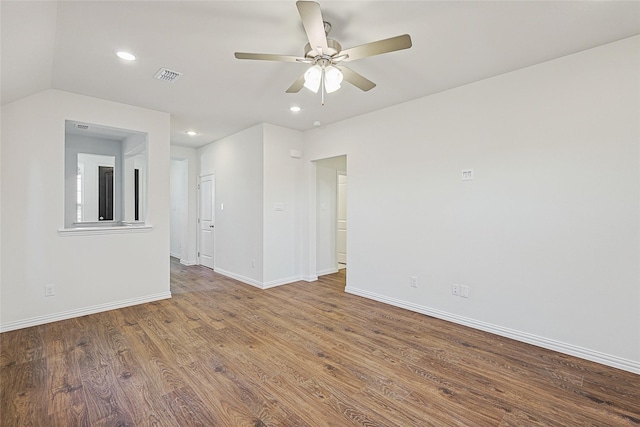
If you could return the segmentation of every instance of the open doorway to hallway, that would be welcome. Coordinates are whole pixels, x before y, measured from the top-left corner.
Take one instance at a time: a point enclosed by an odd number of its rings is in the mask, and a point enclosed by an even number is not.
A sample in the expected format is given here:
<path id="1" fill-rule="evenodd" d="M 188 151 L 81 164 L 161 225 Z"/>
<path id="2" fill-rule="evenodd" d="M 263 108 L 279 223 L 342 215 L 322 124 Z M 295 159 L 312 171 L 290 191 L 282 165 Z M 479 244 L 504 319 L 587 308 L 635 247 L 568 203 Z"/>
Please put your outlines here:
<path id="1" fill-rule="evenodd" d="M 345 155 L 316 161 L 316 262 L 317 276 L 332 274 L 346 268 L 348 259 L 347 248 L 347 156 Z"/>
<path id="2" fill-rule="evenodd" d="M 344 269 L 347 265 L 347 175 L 346 170 L 339 170 L 337 173 L 337 217 L 336 221 L 337 225 L 337 232 L 336 245 L 338 269 Z"/>

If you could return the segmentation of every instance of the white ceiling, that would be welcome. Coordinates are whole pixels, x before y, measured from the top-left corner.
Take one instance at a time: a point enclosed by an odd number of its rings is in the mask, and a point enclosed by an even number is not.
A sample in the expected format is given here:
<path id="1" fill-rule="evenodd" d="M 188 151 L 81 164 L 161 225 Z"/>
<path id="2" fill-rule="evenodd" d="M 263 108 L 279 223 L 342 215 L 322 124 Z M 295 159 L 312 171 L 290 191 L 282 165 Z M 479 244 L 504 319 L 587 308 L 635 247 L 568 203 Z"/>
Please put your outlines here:
<path id="1" fill-rule="evenodd" d="M 327 98 L 326 106 L 320 106 L 320 96 L 305 89 L 295 95 L 284 92 L 306 69 L 305 64 L 238 60 L 232 54 L 238 51 L 302 56 L 306 38 L 294 1 L 82 1 L 38 2 L 1 0 L 1 99 L 4 104 L 45 89 L 53 88 L 171 113 L 172 144 L 197 147 L 264 121 L 299 130 L 311 129 L 315 120 L 327 124 L 507 72 L 631 36 L 640 34 L 640 1 L 405 1 L 320 1 L 324 19 L 334 26 L 329 36 L 346 48 L 406 33 L 413 39 L 413 48 L 351 62 L 349 66 L 378 85 L 367 93 L 347 84 Z M 156 80 L 152 77 L 161 66 L 184 73 L 174 84 Z M 117 58 L 113 52 L 123 49 L 135 53 L 139 60 L 129 64 Z M 201 133 L 193 138 L 184 133 L 191 128 Z M 293 104 L 303 108 L 298 114 L 288 111 Z"/>

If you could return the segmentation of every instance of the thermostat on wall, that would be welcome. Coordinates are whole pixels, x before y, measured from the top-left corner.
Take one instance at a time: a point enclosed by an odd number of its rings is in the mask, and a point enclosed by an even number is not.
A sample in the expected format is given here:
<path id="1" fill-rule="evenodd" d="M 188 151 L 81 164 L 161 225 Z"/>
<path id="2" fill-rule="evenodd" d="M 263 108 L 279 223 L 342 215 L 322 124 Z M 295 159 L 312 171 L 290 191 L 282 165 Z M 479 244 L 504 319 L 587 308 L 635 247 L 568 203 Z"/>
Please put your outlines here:
<path id="1" fill-rule="evenodd" d="M 464 169 L 466 170 L 462 170 L 461 177 L 462 181 L 468 181 L 473 180 L 473 169 Z"/>

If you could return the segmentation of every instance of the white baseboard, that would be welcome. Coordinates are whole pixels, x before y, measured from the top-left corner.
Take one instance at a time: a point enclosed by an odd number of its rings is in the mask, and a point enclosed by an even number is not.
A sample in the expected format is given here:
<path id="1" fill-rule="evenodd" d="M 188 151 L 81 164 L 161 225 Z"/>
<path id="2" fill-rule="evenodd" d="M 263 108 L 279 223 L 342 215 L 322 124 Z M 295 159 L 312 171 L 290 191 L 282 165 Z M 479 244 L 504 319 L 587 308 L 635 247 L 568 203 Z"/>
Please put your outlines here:
<path id="1" fill-rule="evenodd" d="M 318 276 L 316 275 L 310 276 L 306 276 L 306 275 L 302 277 L 302 281 L 303 280 L 307 282 L 313 282 L 318 280 Z"/>
<path id="2" fill-rule="evenodd" d="M 231 272 L 221 269 L 217 267 L 214 267 L 214 271 L 222 275 L 232 278 L 241 282 L 258 288 L 263 289 L 263 283 L 257 280 L 250 278 Z"/>
<path id="3" fill-rule="evenodd" d="M 170 252 L 170 257 L 177 258 L 175 259 L 180 259 L 180 254 L 177 254 Z"/>
<path id="4" fill-rule="evenodd" d="M 197 264 L 196 261 L 192 261 L 181 259 L 180 260 L 180 264 L 187 266 L 192 266 Z"/>
<path id="5" fill-rule="evenodd" d="M 0 332 L 5 332 L 25 328 L 68 319 L 102 312 L 156 301 L 171 298 L 170 292 L 156 294 L 108 303 L 72 310 L 46 315 L 4 323 L 0 325 Z"/>
<path id="6" fill-rule="evenodd" d="M 263 283 L 262 288 L 265 289 L 292 283 L 302 280 L 302 276 L 292 276 L 292 277 L 280 279 L 275 280 Z"/>
<path id="7" fill-rule="evenodd" d="M 337 273 L 339 271 L 338 268 L 330 268 L 328 269 L 317 271 L 317 277 L 322 276 L 324 275 Z"/>
<path id="8" fill-rule="evenodd" d="M 287 278 L 279 279 L 267 282 L 261 282 L 257 280 L 246 277 L 239 274 L 233 273 L 216 267 L 214 271 L 220 274 L 261 289 L 266 289 L 282 285 L 296 282 L 302 280 L 302 276 L 295 276 Z"/>
<path id="9" fill-rule="evenodd" d="M 524 332 L 500 326 L 453 314 L 382 295 L 353 287 L 347 286 L 345 292 L 416 312 L 447 321 L 498 335 L 576 357 L 634 373 L 640 374 L 640 362 L 630 360 L 589 349 Z"/>

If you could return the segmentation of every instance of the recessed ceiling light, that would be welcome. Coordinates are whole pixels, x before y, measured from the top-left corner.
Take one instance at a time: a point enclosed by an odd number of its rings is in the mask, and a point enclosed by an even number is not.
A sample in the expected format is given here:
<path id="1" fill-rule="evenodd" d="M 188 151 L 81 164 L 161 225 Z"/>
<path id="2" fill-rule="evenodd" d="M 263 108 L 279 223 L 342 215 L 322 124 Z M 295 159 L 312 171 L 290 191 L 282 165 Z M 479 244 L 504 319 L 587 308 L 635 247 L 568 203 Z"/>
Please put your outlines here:
<path id="1" fill-rule="evenodd" d="M 199 134 L 195 131 L 191 130 L 190 131 L 186 131 L 186 134 L 190 136 L 195 136 Z"/>
<path id="2" fill-rule="evenodd" d="M 301 111 L 301 107 L 297 106 L 292 106 L 291 108 L 290 106 L 290 111 L 294 112 L 298 112 Z"/>
<path id="3" fill-rule="evenodd" d="M 115 54 L 120 58 L 124 60 L 131 61 L 132 61 L 136 60 L 136 56 L 128 52 L 124 51 L 119 51 Z"/>

